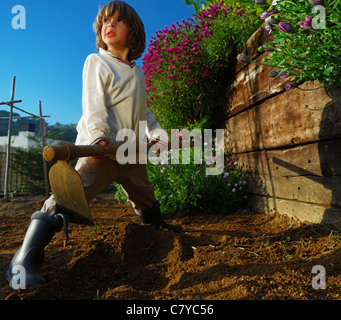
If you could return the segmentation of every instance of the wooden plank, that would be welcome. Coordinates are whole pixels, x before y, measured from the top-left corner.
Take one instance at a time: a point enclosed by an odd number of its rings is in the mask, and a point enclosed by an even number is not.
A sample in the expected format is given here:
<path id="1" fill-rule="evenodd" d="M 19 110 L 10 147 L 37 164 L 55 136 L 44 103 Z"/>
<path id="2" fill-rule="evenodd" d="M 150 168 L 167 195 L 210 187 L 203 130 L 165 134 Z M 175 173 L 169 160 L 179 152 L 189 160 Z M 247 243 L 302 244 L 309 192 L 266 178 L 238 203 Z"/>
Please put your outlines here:
<path id="1" fill-rule="evenodd" d="M 275 69 L 254 63 L 249 64 L 237 74 L 234 80 L 227 89 L 225 102 L 221 109 L 225 115 L 225 118 L 229 118 L 243 111 L 253 105 L 268 98 L 277 93 L 284 91 L 283 80 L 271 78 L 269 72 Z M 268 55 L 268 52 L 254 60 L 258 63 L 261 63 L 261 59 Z"/>
<path id="2" fill-rule="evenodd" d="M 231 78 L 231 83 L 228 84 L 224 94 L 226 98 L 224 104 L 215 109 L 215 119 L 218 124 L 229 117 L 243 110 L 248 107 L 250 103 L 254 103 L 259 101 L 267 96 L 271 95 L 271 91 L 277 91 L 276 85 L 279 85 L 278 89 L 283 89 L 283 87 L 279 80 L 268 77 L 269 68 L 264 66 L 258 66 L 253 63 L 244 65 L 236 61 L 235 66 L 228 71 Z M 261 62 L 261 59 L 265 57 L 269 54 L 268 52 L 262 53 L 258 51 L 258 48 L 267 42 L 272 40 L 273 36 L 264 29 L 265 22 L 248 40 L 244 47 L 240 52 L 248 55 L 248 57 L 257 62 Z M 264 81 L 271 82 L 271 84 L 266 85 Z M 245 88 L 245 83 L 247 83 L 249 87 Z M 256 75 L 258 80 L 254 82 Z M 261 81 L 259 81 L 259 77 L 263 77 Z M 259 85 L 265 88 L 258 88 Z M 246 104 L 247 101 L 251 102 Z"/>
<path id="3" fill-rule="evenodd" d="M 295 200 L 324 205 L 341 206 L 341 139 L 339 140 L 327 141 L 300 146 L 293 148 L 281 150 L 262 151 L 233 155 L 240 165 L 246 172 L 249 177 L 248 192 L 266 196 Z"/>
<path id="4" fill-rule="evenodd" d="M 319 205 L 310 204 L 302 202 L 283 199 L 278 199 L 267 197 L 260 196 L 256 195 L 249 195 L 250 204 L 254 210 L 258 212 L 271 213 L 277 213 L 285 215 L 303 222 L 307 222 L 312 223 L 319 224 L 334 228 L 341 231 L 341 209 L 339 208 L 328 207 Z"/>
<path id="5" fill-rule="evenodd" d="M 229 153 L 233 154 L 265 149 L 292 146 L 324 139 L 332 139 L 341 137 L 341 100 L 326 109 L 322 111 L 312 111 L 305 108 L 306 104 L 313 108 L 324 106 L 333 99 L 326 94 L 325 89 L 319 89 L 312 91 L 302 91 L 298 89 L 294 89 L 288 93 L 283 93 L 268 99 L 256 107 L 247 110 L 229 119 L 225 123 L 225 150 Z M 305 87 L 313 87 L 312 83 L 302 85 Z"/>
<path id="6" fill-rule="evenodd" d="M 232 155 L 249 174 L 256 175 L 254 174 L 269 175 L 282 177 L 301 176 L 310 176 L 314 175 L 321 176 L 341 175 L 341 139 L 336 140 L 318 142 L 287 149 L 269 150 L 258 151 Z"/>
<path id="7" fill-rule="evenodd" d="M 291 200 L 297 200 L 303 202 L 327 206 L 335 206 L 341 208 L 341 177 L 311 176 L 306 177 L 300 176 L 294 176 L 285 178 L 273 176 L 257 175 L 259 176 L 250 176 L 248 179 L 248 185 L 247 192 L 254 194 Z"/>
<path id="8" fill-rule="evenodd" d="M 261 54 L 258 50 L 258 48 L 267 42 L 269 42 L 273 39 L 273 35 L 266 31 L 264 27 L 265 27 L 266 23 L 264 23 L 258 30 L 254 32 L 252 36 L 249 38 L 241 52 L 242 53 L 246 54 L 249 58 L 254 59 Z M 236 71 L 238 72 L 245 66 L 239 63 L 237 64 L 236 65 Z"/>

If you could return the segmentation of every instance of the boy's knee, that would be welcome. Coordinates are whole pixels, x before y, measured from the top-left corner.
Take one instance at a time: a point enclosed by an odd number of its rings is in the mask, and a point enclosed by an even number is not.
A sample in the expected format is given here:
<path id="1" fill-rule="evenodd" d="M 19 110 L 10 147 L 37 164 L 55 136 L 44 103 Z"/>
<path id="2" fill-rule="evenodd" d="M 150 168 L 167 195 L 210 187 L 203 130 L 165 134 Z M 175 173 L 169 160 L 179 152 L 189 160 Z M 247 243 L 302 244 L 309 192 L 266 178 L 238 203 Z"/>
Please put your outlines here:
<path id="1" fill-rule="evenodd" d="M 57 213 L 57 205 L 55 199 L 53 195 L 51 195 L 44 203 L 40 211 L 50 214 L 51 216 Z"/>

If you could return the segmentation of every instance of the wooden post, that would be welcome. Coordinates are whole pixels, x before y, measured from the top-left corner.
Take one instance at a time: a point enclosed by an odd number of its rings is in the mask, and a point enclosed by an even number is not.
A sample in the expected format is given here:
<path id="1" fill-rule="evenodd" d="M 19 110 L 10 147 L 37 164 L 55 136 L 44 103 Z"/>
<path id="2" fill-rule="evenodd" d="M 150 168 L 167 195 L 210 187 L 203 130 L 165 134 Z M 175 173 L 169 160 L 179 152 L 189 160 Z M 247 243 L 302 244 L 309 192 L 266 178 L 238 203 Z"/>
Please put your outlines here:
<path id="1" fill-rule="evenodd" d="M 43 151 L 45 147 L 46 146 L 45 133 L 45 122 L 43 118 L 42 107 L 41 101 L 39 99 L 39 103 L 40 121 L 41 129 L 42 143 Z M 43 158 L 44 177 L 45 185 L 45 195 L 47 199 L 49 196 L 49 186 L 47 168 L 47 163 L 45 159 Z"/>
<path id="2" fill-rule="evenodd" d="M 11 140 L 12 125 L 13 107 L 15 88 L 15 84 L 16 78 L 17 77 L 13 76 L 12 83 L 11 99 L 10 106 L 10 111 L 8 129 L 6 158 L 5 176 L 4 185 L 4 200 L 9 202 L 8 193 L 9 171 L 10 164 L 10 160 Z"/>

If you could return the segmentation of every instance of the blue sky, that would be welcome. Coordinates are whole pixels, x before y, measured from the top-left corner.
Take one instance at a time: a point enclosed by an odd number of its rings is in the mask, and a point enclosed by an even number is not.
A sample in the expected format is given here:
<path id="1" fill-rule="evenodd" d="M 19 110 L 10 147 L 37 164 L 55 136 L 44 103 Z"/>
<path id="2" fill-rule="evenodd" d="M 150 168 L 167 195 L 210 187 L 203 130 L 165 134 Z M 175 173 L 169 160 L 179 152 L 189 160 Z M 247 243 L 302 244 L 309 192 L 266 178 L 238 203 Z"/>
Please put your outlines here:
<path id="1" fill-rule="evenodd" d="M 82 72 L 84 61 L 88 55 L 95 52 L 95 35 L 92 28 L 98 9 L 98 4 L 106 2 L 101 0 L 0 0 L 0 101 L 10 101 L 12 77 L 16 75 L 16 85 L 15 98 L 24 101 L 16 106 L 34 114 L 39 114 L 38 100 L 42 100 L 43 115 L 51 115 L 45 120 L 51 125 L 57 122 L 64 124 L 77 123 L 82 115 L 81 97 L 82 93 Z M 190 17 L 194 12 L 193 7 L 185 4 L 183 0 L 126 0 L 139 14 L 145 25 L 148 45 L 151 37 L 155 35 L 156 31 L 183 19 Z M 18 4 L 24 7 L 26 15 L 26 29 L 13 29 L 12 20 L 16 21 L 17 13 L 12 13 L 12 8 Z M 9 110 L 8 106 L 0 106 L 0 110 Z M 142 65 L 141 58 L 137 65 Z"/>

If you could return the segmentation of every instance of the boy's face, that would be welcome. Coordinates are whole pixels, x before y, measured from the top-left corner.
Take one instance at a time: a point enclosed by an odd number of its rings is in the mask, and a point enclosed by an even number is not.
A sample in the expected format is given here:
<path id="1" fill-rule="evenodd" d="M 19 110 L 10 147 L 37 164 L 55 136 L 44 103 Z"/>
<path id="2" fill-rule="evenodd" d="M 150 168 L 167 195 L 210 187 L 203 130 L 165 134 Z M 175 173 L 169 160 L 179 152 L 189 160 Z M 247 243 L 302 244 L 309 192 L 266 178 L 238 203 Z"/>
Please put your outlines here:
<path id="1" fill-rule="evenodd" d="M 118 11 L 115 11 L 114 14 L 108 17 L 103 16 L 103 24 L 101 32 L 102 39 L 107 46 L 109 51 L 115 53 L 118 51 L 129 49 L 128 39 L 129 29 L 125 23 L 120 17 Z"/>

